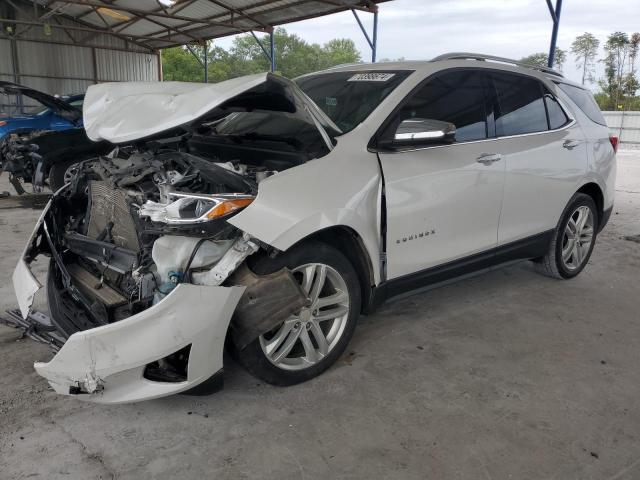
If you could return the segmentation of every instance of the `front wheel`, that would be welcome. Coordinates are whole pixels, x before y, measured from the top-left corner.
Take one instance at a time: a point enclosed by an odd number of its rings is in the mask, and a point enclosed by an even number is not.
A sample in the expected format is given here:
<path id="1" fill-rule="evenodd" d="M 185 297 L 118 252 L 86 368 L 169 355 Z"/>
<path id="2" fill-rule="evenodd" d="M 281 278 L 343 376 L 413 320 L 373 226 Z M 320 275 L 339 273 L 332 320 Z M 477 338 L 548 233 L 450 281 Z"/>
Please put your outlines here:
<path id="1" fill-rule="evenodd" d="M 553 239 L 545 256 L 537 260 L 540 272 L 546 275 L 561 279 L 568 279 L 577 276 L 585 267 L 591 255 L 595 244 L 599 217 L 595 202 L 590 196 L 577 192 L 571 199 L 564 212 L 554 233 Z"/>
<path id="2" fill-rule="evenodd" d="M 257 274 L 266 274 L 285 268 L 290 270 L 308 296 L 310 304 L 271 330 L 262 335 L 236 354 L 240 361 L 253 375 L 269 383 L 283 386 L 297 384 L 317 376 L 333 364 L 344 351 L 354 332 L 360 311 L 361 297 L 358 277 L 351 263 L 336 249 L 320 242 L 310 242 L 296 247 L 275 258 L 262 257 L 251 267 Z"/>

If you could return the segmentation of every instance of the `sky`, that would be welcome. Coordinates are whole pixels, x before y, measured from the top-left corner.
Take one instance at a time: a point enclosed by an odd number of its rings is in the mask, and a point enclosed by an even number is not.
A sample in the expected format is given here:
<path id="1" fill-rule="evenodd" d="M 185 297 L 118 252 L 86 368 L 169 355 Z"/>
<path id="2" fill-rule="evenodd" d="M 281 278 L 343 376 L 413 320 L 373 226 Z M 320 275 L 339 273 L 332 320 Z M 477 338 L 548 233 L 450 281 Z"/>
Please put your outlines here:
<path id="1" fill-rule="evenodd" d="M 429 59 L 446 52 L 461 51 L 489 54 L 518 59 L 536 52 L 548 52 L 552 26 L 552 22 L 545 0 L 393 0 L 379 5 L 378 58 L 418 60 Z M 581 73 L 575 66 L 575 60 L 569 53 L 571 45 L 576 36 L 588 31 L 594 34 L 604 45 L 607 35 L 615 31 L 631 32 L 640 31 L 640 0 L 564 0 L 558 37 L 558 46 L 568 52 L 564 68 L 565 77 L 581 82 Z M 370 49 L 350 11 L 320 18 L 284 25 L 288 32 L 297 34 L 308 42 L 322 44 L 334 38 L 349 38 L 355 41 L 364 61 L 370 59 Z M 371 31 L 373 15 L 359 12 L 364 24 Z M 233 40 L 227 38 L 214 41 L 217 45 L 228 48 Z M 596 76 L 602 76 L 603 67 L 599 64 Z"/>

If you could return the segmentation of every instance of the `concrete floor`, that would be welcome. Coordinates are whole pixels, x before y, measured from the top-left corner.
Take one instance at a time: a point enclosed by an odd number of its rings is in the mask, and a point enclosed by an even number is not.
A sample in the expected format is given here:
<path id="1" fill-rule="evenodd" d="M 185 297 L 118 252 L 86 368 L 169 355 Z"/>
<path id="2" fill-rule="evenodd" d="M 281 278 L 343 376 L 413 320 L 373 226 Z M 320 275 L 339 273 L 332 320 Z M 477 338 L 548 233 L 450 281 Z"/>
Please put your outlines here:
<path id="1" fill-rule="evenodd" d="M 573 281 L 556 281 L 536 274 L 528 262 L 389 303 L 373 316 L 364 317 L 345 356 L 323 376 L 297 387 L 279 388 L 262 384 L 229 361 L 223 391 L 210 397 L 177 396 L 133 405 L 99 406 L 55 395 L 33 370 L 32 362 L 50 358 L 48 347 L 20 338 L 16 331 L 0 326 L 0 479 L 44 478 L 115 479 L 267 478 L 394 479 L 640 479 L 640 244 L 624 237 L 640 234 L 640 151 L 620 153 L 615 213 L 599 240 L 587 270 Z M 15 306 L 10 277 L 15 261 L 38 215 L 38 209 L 15 208 L 14 200 L 3 198 L 0 202 L 0 310 Z M 9 189 L 5 177 L 0 177 L 0 191 Z M 45 269 L 42 260 L 37 270 L 43 275 Z"/>

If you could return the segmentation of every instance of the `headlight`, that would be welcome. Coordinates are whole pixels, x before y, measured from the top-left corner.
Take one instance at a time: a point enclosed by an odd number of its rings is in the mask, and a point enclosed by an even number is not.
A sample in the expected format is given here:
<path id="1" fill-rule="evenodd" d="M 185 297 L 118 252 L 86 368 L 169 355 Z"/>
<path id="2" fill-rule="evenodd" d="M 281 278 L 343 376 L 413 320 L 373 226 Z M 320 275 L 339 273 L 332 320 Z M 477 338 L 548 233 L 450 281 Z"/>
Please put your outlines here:
<path id="1" fill-rule="evenodd" d="M 183 224 L 202 223 L 222 217 L 247 206 L 256 198 L 250 195 L 227 194 L 222 195 L 191 194 L 174 192 L 167 195 L 175 200 L 170 203 L 164 204 L 148 201 L 140 208 L 139 215 L 149 217 L 152 221 L 170 224 Z"/>

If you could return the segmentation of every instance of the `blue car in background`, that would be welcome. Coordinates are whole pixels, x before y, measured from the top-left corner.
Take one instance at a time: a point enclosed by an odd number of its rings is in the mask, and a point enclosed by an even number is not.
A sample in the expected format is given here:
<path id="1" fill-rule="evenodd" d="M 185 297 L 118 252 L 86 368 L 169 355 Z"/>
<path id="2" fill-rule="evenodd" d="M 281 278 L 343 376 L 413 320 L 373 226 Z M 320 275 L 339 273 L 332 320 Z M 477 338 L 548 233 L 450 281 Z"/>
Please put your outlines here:
<path id="1" fill-rule="evenodd" d="M 17 193 L 25 193 L 23 184 L 32 183 L 34 191 L 40 191 L 46 184 L 54 191 L 63 186 L 68 175 L 79 162 L 109 152 L 113 147 L 107 142 L 92 142 L 87 136 L 83 127 L 82 106 L 84 95 L 73 95 L 62 97 L 56 97 L 15 83 L 0 81 L 0 173 L 6 172 Z"/>
<path id="2" fill-rule="evenodd" d="M 0 81 L 0 103 L 3 107 L 0 111 L 0 141 L 12 133 L 20 134 L 38 130 L 55 131 L 82 128 L 82 106 L 84 94 L 57 97 L 9 82 Z M 31 109 L 32 113 L 14 112 L 17 108 L 19 96 L 26 97 L 34 100 L 41 106 L 37 107 L 24 107 L 24 111 Z M 10 106 L 11 110 L 6 108 Z M 13 98 L 13 102 L 9 101 Z"/>

